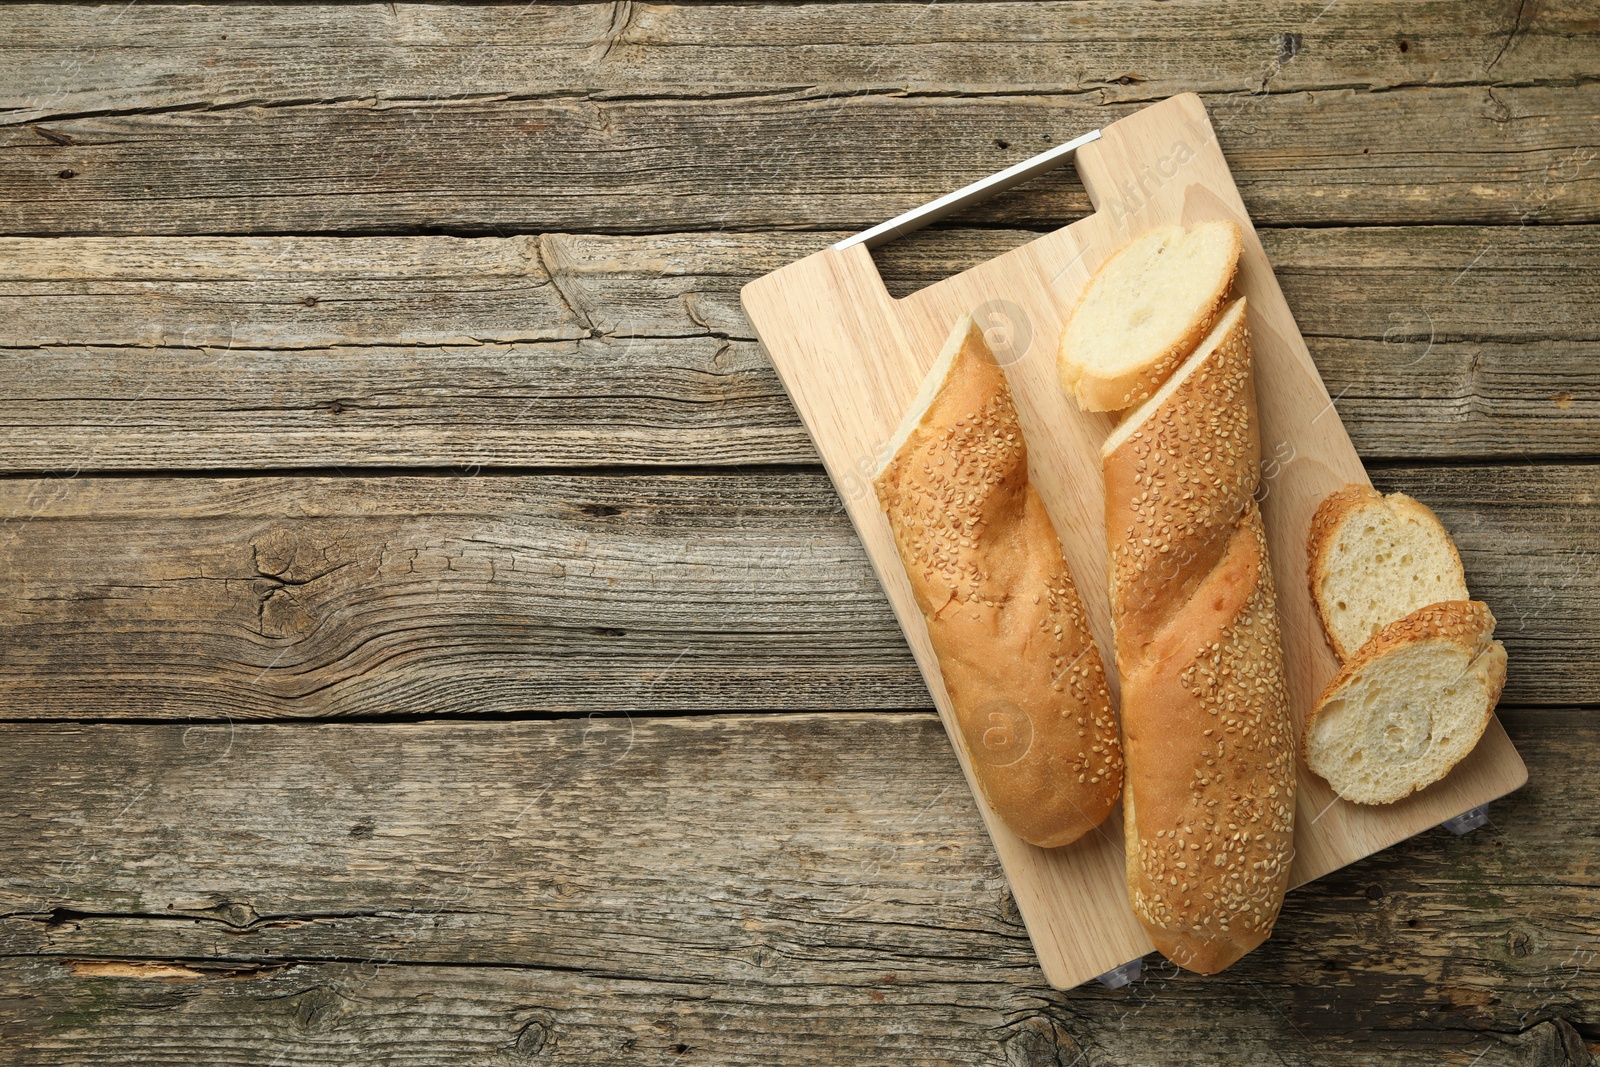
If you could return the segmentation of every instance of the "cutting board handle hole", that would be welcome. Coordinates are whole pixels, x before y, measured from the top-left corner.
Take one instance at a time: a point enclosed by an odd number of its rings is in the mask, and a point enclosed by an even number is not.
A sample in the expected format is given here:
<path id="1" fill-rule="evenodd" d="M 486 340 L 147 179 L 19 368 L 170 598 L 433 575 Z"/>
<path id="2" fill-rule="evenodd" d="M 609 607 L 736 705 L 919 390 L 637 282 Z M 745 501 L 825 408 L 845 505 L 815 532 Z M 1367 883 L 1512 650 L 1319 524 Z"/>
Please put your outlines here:
<path id="1" fill-rule="evenodd" d="M 1052 226 L 1045 230 L 950 227 L 931 227 L 902 236 L 871 251 L 871 257 L 886 290 L 893 299 L 902 300 L 1032 241 L 1057 227 Z"/>

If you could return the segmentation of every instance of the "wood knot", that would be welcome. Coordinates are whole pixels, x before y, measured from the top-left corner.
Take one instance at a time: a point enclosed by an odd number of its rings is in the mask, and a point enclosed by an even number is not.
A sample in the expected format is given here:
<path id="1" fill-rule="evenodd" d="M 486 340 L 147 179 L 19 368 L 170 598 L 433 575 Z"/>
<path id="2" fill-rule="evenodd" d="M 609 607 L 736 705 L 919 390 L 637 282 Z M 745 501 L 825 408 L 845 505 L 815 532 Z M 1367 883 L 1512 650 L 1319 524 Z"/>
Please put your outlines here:
<path id="1" fill-rule="evenodd" d="M 252 544 L 253 561 L 258 575 L 270 577 L 281 577 L 290 570 L 299 548 L 298 539 L 292 531 L 275 527 L 254 540 Z"/>
<path id="2" fill-rule="evenodd" d="M 999 918 L 1008 925 L 1021 928 L 1023 921 L 1014 896 L 1008 887 L 1002 887 L 999 896 Z"/>
<path id="3" fill-rule="evenodd" d="M 256 597 L 258 633 L 266 637 L 301 638 L 315 630 L 317 623 L 314 607 L 320 598 L 311 586 L 354 561 L 333 562 L 330 558 L 335 551 L 333 547 L 318 548 L 305 542 L 291 529 L 275 527 L 252 539 L 251 549 L 256 578 L 250 585 Z"/>
<path id="4" fill-rule="evenodd" d="M 1511 1058 L 1501 1061 L 1525 1067 L 1590 1067 L 1593 1061 L 1584 1038 L 1569 1021 L 1563 1018 L 1553 1018 L 1536 1024 L 1514 1036 L 1497 1038 L 1507 1049 Z"/>
<path id="5" fill-rule="evenodd" d="M 1492 121 L 1499 124 L 1504 124 L 1510 122 L 1512 118 L 1512 113 L 1509 107 L 1495 96 L 1492 89 L 1486 90 L 1487 100 L 1485 111 L 1487 117 Z"/>
<path id="6" fill-rule="evenodd" d="M 190 914 L 209 916 L 238 929 L 245 929 L 255 924 L 261 917 L 248 903 L 233 901 L 224 901 L 210 908 L 202 909 Z"/>
<path id="7" fill-rule="evenodd" d="M 299 638 L 309 634 L 316 628 L 316 619 L 292 593 L 280 586 L 265 590 L 259 604 L 258 629 L 261 636 L 275 638 Z"/>
<path id="8" fill-rule="evenodd" d="M 512 1051 L 518 1058 L 527 1061 L 543 1056 L 548 1056 L 553 1050 L 556 1044 L 554 1018 L 545 1013 L 540 1013 L 527 1020 L 517 1033 L 513 1042 Z"/>
<path id="9" fill-rule="evenodd" d="M 306 1032 L 325 1031 L 334 1028 L 345 1007 L 344 998 L 336 991 L 326 986 L 318 986 L 294 997 L 295 1008 L 294 1023 L 297 1028 Z"/>
<path id="10" fill-rule="evenodd" d="M 1079 1062 L 1084 1058 L 1085 1052 L 1073 1036 L 1055 1020 L 1042 1014 L 1032 1014 L 1010 1024 L 1003 1032 L 1000 1042 L 1008 1067 L 1051 1067 Z"/>

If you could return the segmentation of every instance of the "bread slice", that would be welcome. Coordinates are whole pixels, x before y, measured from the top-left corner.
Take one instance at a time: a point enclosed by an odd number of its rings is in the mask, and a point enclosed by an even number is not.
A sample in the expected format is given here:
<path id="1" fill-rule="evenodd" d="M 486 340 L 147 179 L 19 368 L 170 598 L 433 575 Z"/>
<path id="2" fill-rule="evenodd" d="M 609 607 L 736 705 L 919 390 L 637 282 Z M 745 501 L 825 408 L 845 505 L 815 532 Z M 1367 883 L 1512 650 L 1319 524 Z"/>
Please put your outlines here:
<path id="1" fill-rule="evenodd" d="M 1149 397 L 1207 333 L 1233 282 L 1242 248 L 1242 235 L 1237 223 L 1215 220 L 1190 227 L 1166 226 L 1147 231 L 1108 258 L 1093 275 L 1069 318 L 1060 343 L 1058 367 L 1063 389 L 1076 397 L 1081 408 L 1090 411 L 1121 411 Z"/>
<path id="2" fill-rule="evenodd" d="M 1477 745 L 1500 695 L 1505 680 L 1506 656 L 1502 643 L 1492 639 L 1495 620 L 1485 603 L 1462 600 L 1428 605 L 1387 626 L 1348 663 L 1327 687 L 1305 723 L 1305 762 L 1346 800 L 1364 804 L 1392 803 L 1441 779 Z"/>
<path id="3" fill-rule="evenodd" d="M 1401 492 L 1384 496 L 1366 485 L 1351 484 L 1325 498 L 1313 517 L 1308 543 L 1308 560 L 1312 595 L 1328 637 L 1341 660 L 1350 660 L 1365 644 L 1388 625 L 1428 605 L 1446 601 L 1466 601 L 1469 596 L 1460 557 L 1447 531 L 1429 508 Z"/>

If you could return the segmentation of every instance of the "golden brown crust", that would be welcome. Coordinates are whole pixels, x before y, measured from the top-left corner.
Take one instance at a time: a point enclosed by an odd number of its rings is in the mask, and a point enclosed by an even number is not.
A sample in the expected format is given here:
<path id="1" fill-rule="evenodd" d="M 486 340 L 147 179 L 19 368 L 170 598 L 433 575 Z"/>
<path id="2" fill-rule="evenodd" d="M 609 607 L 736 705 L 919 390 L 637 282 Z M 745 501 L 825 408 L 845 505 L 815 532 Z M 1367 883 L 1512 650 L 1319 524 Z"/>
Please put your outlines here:
<path id="1" fill-rule="evenodd" d="M 1455 641 L 1475 657 L 1492 638 L 1496 621 L 1487 604 L 1480 601 L 1442 601 L 1419 609 L 1387 626 L 1362 646 L 1357 655 L 1345 662 L 1338 673 L 1326 686 L 1306 720 L 1304 728 L 1308 735 L 1320 710 L 1333 694 L 1369 665 L 1397 649 L 1420 641 L 1446 639 Z M 1504 683 L 1503 669 L 1491 689 L 1490 709 L 1498 699 Z"/>
<path id="2" fill-rule="evenodd" d="M 1113 615 L 1116 621 L 1118 661 L 1138 662 L 1154 633 L 1191 600 L 1195 587 L 1216 564 L 1252 496 L 1259 477 L 1259 438 L 1245 301 L 1231 306 L 1218 327 L 1224 330 L 1213 351 L 1124 441 L 1103 459 Z"/>
<path id="3" fill-rule="evenodd" d="M 1281 637 L 1261 515 L 1252 495 L 1259 481 L 1259 437 L 1246 310 L 1243 300 L 1226 310 L 1183 380 L 1105 455 L 1107 524 L 1127 771 L 1125 817 L 1130 903 L 1158 948 L 1182 967 L 1208 974 L 1225 968 L 1268 937 L 1286 892 L 1293 851 L 1295 740 L 1284 681 Z"/>
<path id="4" fill-rule="evenodd" d="M 1045 848 L 1068 844 L 1101 823 L 1117 799 L 1122 783 L 1121 747 L 1101 659 L 1087 629 L 1085 613 L 1048 515 L 1028 479 L 1026 448 L 1008 385 L 977 329 L 966 320 L 962 342 L 926 412 L 874 482 L 928 631 L 977 780 L 994 812 L 1023 839 Z"/>
<path id="5" fill-rule="evenodd" d="M 1176 963 L 1203 974 L 1223 970 L 1268 937 L 1286 892 L 1293 851 L 1295 744 L 1282 668 L 1281 639 L 1260 511 L 1252 500 L 1221 561 L 1198 589 L 1189 611 L 1150 646 L 1150 659 L 1123 678 L 1127 793 L 1138 798 L 1138 816 L 1126 820 L 1130 901 L 1158 948 Z"/>
<path id="6" fill-rule="evenodd" d="M 1387 502 L 1402 509 L 1416 512 L 1420 520 L 1443 529 L 1436 515 L 1426 505 L 1402 493 L 1391 494 L 1387 497 L 1367 485 L 1353 482 L 1329 494 L 1318 507 L 1312 519 L 1307 540 L 1308 578 L 1312 600 L 1315 605 L 1329 644 L 1343 662 L 1351 659 L 1362 649 L 1343 647 L 1330 620 L 1324 590 L 1330 572 L 1333 551 L 1344 523 L 1361 508 Z M 1446 536 L 1445 540 L 1458 571 L 1462 568 L 1459 553 L 1452 539 Z"/>
<path id="7" fill-rule="evenodd" d="M 1229 223 L 1234 248 L 1232 266 L 1206 305 L 1207 309 L 1178 340 L 1152 362 L 1134 367 L 1119 375 L 1105 376 L 1095 373 L 1067 356 L 1064 350 L 1058 352 L 1058 370 L 1064 390 L 1075 397 L 1081 409 L 1087 411 L 1123 411 L 1149 398 L 1190 354 L 1214 326 L 1235 280 L 1243 247 L 1242 232 L 1237 224 Z M 1107 268 L 1116 259 L 1114 254 L 1099 265 L 1075 303 L 1072 314 L 1076 314 Z"/>

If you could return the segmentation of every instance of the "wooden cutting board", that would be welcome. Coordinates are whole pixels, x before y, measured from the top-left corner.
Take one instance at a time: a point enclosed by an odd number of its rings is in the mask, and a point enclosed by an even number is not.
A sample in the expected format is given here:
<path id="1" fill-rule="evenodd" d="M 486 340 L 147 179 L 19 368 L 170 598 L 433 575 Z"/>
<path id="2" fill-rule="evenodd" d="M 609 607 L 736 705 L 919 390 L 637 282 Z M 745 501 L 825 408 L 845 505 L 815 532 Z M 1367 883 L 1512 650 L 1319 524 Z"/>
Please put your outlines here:
<path id="1" fill-rule="evenodd" d="M 970 788 L 974 783 L 924 625 L 869 479 L 956 319 L 970 312 L 986 330 L 1011 382 L 1029 448 L 1031 476 L 1051 514 L 1108 668 L 1112 651 L 1099 446 L 1114 423 L 1110 416 L 1082 413 L 1058 388 L 1054 356 L 1064 319 L 1098 263 L 1136 235 L 1156 225 L 1233 218 L 1246 238 L 1235 288 L 1249 300 L 1262 428 L 1262 502 L 1278 594 L 1292 706 L 1299 724 L 1338 665 L 1310 603 L 1304 542 L 1313 511 L 1328 491 L 1368 478 L 1305 346 L 1248 217 L 1200 100 L 1190 93 L 1146 108 L 1108 127 L 1074 157 L 1096 213 L 900 300 L 888 295 L 865 245 L 822 251 L 746 285 L 741 299 L 827 467 L 877 571 L 949 733 Z M 1028 845 L 1005 828 L 974 791 L 1047 979 L 1056 988 L 1069 988 L 1141 956 L 1153 948 L 1126 901 L 1120 809 L 1096 832 L 1066 848 L 1047 850 Z M 1496 719 L 1473 754 L 1442 782 L 1393 806 L 1365 807 L 1342 801 L 1301 763 L 1292 884 L 1303 884 L 1516 789 L 1526 781 L 1525 767 Z"/>

